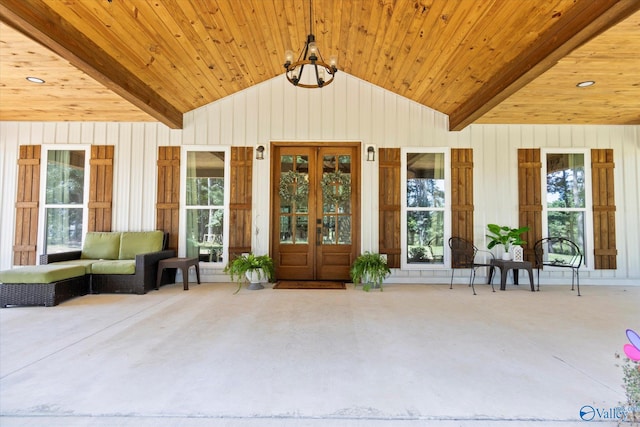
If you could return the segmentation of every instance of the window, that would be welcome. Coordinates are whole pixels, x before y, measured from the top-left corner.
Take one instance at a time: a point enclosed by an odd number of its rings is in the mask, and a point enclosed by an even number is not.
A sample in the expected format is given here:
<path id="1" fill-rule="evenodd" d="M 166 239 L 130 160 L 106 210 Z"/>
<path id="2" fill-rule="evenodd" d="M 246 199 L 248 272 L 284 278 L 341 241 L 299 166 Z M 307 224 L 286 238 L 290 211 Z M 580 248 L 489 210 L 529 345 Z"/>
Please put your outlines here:
<path id="1" fill-rule="evenodd" d="M 547 196 L 543 203 L 543 229 L 546 233 L 546 237 L 563 237 L 571 240 L 576 243 L 585 256 L 590 247 L 589 236 L 593 234 L 588 232 L 591 228 L 590 204 L 590 173 L 588 169 L 590 162 L 589 153 L 585 151 L 565 152 L 554 152 L 546 151 L 543 160 L 543 195 Z M 585 265 L 587 265 L 587 257 L 585 257 Z"/>
<path id="2" fill-rule="evenodd" d="M 440 151 L 422 151 L 414 150 L 410 152 L 405 152 L 402 158 L 404 164 L 402 182 L 405 183 L 402 194 L 403 205 L 401 214 L 404 227 L 402 235 L 402 268 L 410 267 L 421 268 L 427 266 L 444 266 L 446 244 L 445 237 L 446 232 L 449 228 L 449 163 L 448 152 Z"/>
<path id="3" fill-rule="evenodd" d="M 281 187 L 280 198 L 280 244 L 308 244 L 309 220 L 309 155 L 295 154 L 293 155 L 281 155 L 280 165 L 281 173 L 280 183 Z"/>
<path id="4" fill-rule="evenodd" d="M 223 262 L 225 252 L 228 245 L 225 231 L 228 214 L 228 208 L 227 169 L 226 160 L 227 156 L 225 151 L 186 151 L 186 183 L 184 208 L 185 222 L 185 238 L 184 245 L 187 257 L 195 257 L 204 262 Z"/>
<path id="5" fill-rule="evenodd" d="M 44 147 L 46 163 L 43 163 L 44 173 L 44 207 L 41 238 L 43 253 L 48 254 L 81 249 L 87 217 L 89 166 L 88 167 L 89 156 L 87 148 L 62 149 L 48 149 Z"/>

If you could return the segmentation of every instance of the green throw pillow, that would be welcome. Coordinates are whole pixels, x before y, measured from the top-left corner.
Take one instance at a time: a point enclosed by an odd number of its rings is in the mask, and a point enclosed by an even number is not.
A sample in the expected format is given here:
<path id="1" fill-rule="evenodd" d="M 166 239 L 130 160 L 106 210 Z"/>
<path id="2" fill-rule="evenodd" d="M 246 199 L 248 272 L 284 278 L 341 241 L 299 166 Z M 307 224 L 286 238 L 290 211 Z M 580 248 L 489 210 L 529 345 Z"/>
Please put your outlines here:
<path id="1" fill-rule="evenodd" d="M 118 259 L 120 245 L 121 233 L 119 232 L 88 232 L 86 236 L 81 256 L 82 259 Z"/>
<path id="2" fill-rule="evenodd" d="M 150 231 L 148 232 L 123 232 L 120 243 L 119 255 L 119 259 L 134 259 L 136 255 L 160 251 L 163 245 L 164 231 Z"/>

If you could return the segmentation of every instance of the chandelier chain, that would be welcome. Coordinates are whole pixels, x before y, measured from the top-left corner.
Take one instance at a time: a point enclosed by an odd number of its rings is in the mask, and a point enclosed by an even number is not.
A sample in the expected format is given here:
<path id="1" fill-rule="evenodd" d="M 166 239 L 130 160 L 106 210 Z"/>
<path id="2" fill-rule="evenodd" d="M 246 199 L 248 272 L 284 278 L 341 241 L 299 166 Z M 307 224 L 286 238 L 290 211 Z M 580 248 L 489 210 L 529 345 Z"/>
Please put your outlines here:
<path id="1" fill-rule="evenodd" d="M 313 5 L 313 0 L 309 0 L 310 7 L 309 8 L 310 12 L 309 13 L 310 30 L 310 34 L 313 34 Z"/>

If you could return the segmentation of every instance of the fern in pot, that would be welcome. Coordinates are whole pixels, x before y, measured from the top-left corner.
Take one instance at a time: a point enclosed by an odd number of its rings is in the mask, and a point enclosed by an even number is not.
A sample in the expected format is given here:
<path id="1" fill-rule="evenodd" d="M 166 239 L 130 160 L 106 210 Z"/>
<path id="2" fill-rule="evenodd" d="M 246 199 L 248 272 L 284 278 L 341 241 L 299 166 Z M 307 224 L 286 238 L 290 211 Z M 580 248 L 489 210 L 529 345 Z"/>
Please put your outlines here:
<path id="1" fill-rule="evenodd" d="M 378 288 L 383 292 L 382 283 L 385 278 L 389 276 L 391 272 L 384 258 L 379 253 L 372 253 L 368 251 L 357 257 L 350 271 L 351 277 L 354 285 L 363 284 L 363 291 L 368 291 L 372 288 Z"/>
<path id="2" fill-rule="evenodd" d="M 267 255 L 263 255 L 257 256 L 252 253 L 248 253 L 237 257 L 228 263 L 224 270 L 225 273 L 230 274 L 232 280 L 238 282 L 238 288 L 235 293 L 240 290 L 242 283 L 245 278 L 250 282 L 248 289 L 253 290 L 262 289 L 265 287 L 259 282 L 266 281 L 272 282 L 275 277 L 275 270 L 273 260 Z"/>

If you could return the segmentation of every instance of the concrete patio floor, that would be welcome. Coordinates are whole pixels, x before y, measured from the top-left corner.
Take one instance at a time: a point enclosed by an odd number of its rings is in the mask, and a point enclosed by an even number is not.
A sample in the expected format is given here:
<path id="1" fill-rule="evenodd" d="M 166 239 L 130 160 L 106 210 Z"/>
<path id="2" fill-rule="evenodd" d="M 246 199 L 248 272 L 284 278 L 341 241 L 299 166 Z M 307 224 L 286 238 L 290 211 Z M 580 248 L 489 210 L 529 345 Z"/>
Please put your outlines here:
<path id="1" fill-rule="evenodd" d="M 89 295 L 52 307 L 13 307 L 0 310 L 0 426 L 14 426 L 227 426 L 231 427 L 420 426 L 585 426 L 579 411 L 587 405 L 601 412 L 619 406 L 625 399 L 617 354 L 622 353 L 626 328 L 640 329 L 640 286 L 583 286 L 581 298 L 566 285 L 544 286 L 541 292 L 531 293 L 525 285 L 493 293 L 488 285 L 477 286 L 477 297 L 462 283 L 449 290 L 447 285 L 386 285 L 383 292 L 364 292 L 360 289 L 334 290 L 242 290 L 234 296 L 235 284 L 191 284 L 188 292 L 178 283 L 144 295 Z M 617 426 L 617 421 L 595 415 L 592 422 Z"/>

